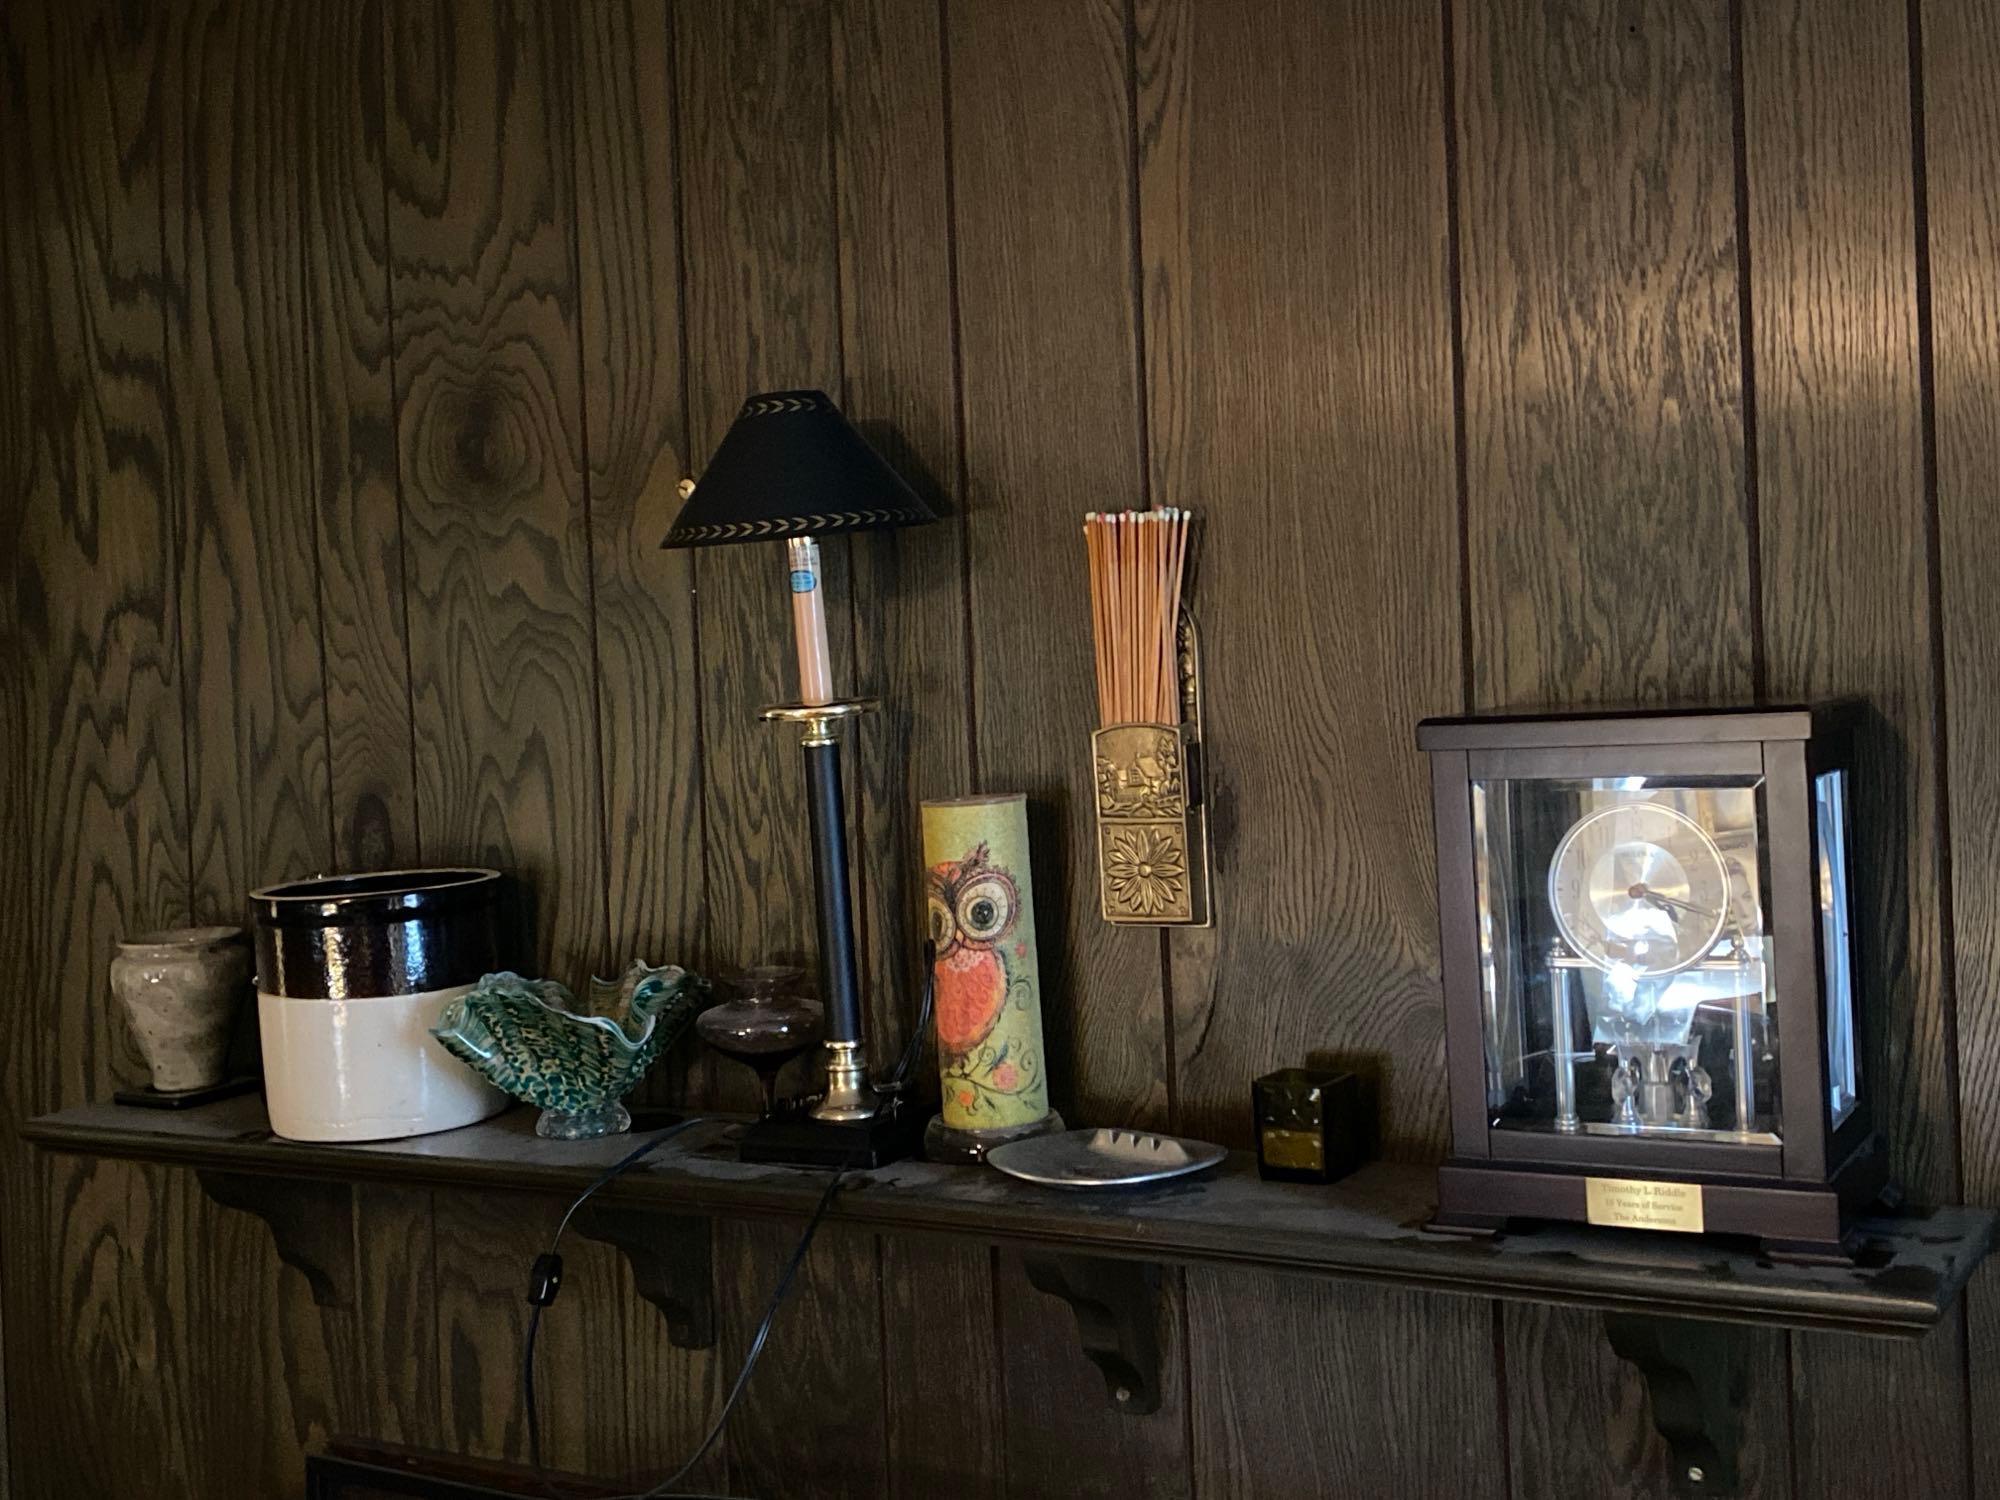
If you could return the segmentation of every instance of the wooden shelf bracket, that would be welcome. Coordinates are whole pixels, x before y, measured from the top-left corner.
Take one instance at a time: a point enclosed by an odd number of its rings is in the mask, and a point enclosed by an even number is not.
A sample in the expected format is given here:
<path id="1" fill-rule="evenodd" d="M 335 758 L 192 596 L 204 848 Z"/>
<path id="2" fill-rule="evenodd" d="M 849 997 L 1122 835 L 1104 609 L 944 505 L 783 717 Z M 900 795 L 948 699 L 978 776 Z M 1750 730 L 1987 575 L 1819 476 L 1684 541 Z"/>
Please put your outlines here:
<path id="1" fill-rule="evenodd" d="M 1161 1267 L 1156 1263 L 1062 1254 L 1030 1255 L 1022 1259 L 1029 1282 L 1038 1290 L 1067 1302 L 1073 1311 L 1083 1352 L 1104 1376 L 1111 1401 L 1118 1410 L 1132 1416 L 1156 1413 L 1161 1403 L 1158 1336 Z"/>
<path id="2" fill-rule="evenodd" d="M 241 1173 L 205 1168 L 195 1172 L 204 1194 L 219 1206 L 253 1214 L 266 1222 L 281 1261 L 304 1275 L 316 1306 L 340 1310 L 353 1307 L 356 1281 L 352 1185 L 326 1179 Z"/>
<path id="3" fill-rule="evenodd" d="M 1724 1323 L 1607 1312 L 1603 1320 L 1615 1355 L 1634 1366 L 1646 1381 L 1655 1427 L 1671 1447 L 1675 1488 L 1682 1496 L 1725 1497 L 1738 1494 L 1742 1424 L 1740 1414 L 1746 1400 L 1750 1376 L 1746 1341 L 1739 1329 Z"/>
<path id="4" fill-rule="evenodd" d="M 716 1342 L 712 1271 L 712 1222 L 709 1218 L 662 1214 L 655 1210 L 592 1202 L 578 1209 L 573 1226 L 585 1237 L 617 1248 L 631 1267 L 637 1292 L 665 1317 L 671 1344 L 691 1350 L 712 1348 Z"/>

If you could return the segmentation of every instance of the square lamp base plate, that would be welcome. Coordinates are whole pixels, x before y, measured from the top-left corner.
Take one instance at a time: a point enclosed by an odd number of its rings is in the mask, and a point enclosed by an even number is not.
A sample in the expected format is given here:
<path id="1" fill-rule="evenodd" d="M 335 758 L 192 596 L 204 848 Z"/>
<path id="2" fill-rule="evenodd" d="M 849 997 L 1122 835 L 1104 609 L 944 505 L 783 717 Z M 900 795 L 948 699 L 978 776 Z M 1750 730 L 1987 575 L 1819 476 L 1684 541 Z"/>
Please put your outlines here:
<path id="1" fill-rule="evenodd" d="M 898 1107 L 886 1105 L 873 1118 L 854 1122 L 822 1121 L 803 1113 L 777 1116 L 756 1122 L 740 1137 L 738 1155 L 743 1162 L 827 1168 L 870 1169 L 919 1154 L 925 1120 L 922 1112 L 906 1105 Z"/>

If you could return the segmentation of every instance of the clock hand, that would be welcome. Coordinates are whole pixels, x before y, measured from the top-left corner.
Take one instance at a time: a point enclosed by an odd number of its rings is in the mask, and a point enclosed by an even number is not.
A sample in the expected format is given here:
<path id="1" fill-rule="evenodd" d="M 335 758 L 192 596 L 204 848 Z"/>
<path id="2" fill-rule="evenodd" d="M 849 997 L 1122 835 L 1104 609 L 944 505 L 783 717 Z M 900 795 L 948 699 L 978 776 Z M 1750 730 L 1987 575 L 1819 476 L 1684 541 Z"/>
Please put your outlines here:
<path id="1" fill-rule="evenodd" d="M 1675 914 L 1676 908 L 1703 919 L 1712 919 L 1719 913 L 1679 899 L 1666 896 L 1640 883 L 1629 888 L 1628 895 L 1631 899 L 1649 902 L 1664 911 L 1678 924 L 1678 918 Z"/>
<path id="2" fill-rule="evenodd" d="M 1675 928 L 1679 927 L 1681 919 L 1679 914 L 1668 904 L 1649 892 L 1647 892 L 1638 898 L 1642 902 L 1652 905 L 1666 915 Z"/>
<path id="3" fill-rule="evenodd" d="M 1676 908 L 1703 919 L 1712 919 L 1718 915 L 1717 911 L 1685 901 L 1664 896 L 1657 893 L 1649 893 L 1652 900 L 1656 903 L 1668 907 Z"/>

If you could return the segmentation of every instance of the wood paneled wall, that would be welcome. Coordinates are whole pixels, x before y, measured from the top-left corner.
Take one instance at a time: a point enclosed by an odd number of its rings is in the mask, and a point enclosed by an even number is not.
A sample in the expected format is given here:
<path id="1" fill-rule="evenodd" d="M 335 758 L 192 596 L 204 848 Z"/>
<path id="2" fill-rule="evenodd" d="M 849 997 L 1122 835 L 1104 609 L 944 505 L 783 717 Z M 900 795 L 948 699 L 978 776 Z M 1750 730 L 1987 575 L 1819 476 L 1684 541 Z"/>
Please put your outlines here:
<path id="1" fill-rule="evenodd" d="M 718 968 L 811 950 L 795 751 L 751 712 L 788 685 L 777 562 L 753 549 L 658 552 L 677 497 L 750 389 L 821 385 L 953 516 L 941 526 L 831 548 L 840 677 L 887 702 L 854 757 L 866 974 L 885 1044 L 909 1024 L 917 798 L 998 788 L 1033 796 L 1053 1071 L 1065 1114 L 1247 1139 L 1246 1082 L 1269 1065 L 1334 1056 L 1375 1077 L 1389 1153 L 1432 1159 L 1446 1134 L 1430 837 L 1414 720 L 1439 711 L 1867 696 L 1880 710 L 1861 821 L 1872 1083 L 1913 1196 L 2000 1203 L 2000 869 L 1989 834 L 1999 810 L 2000 23 L 1984 0 L 346 0 L 8 0 L 0 27 L 0 580 L 12 624 L 0 664 L 0 952 L 15 983 L 0 1022 L 6 1441 L 0 1496 L 297 1494 L 301 1445 L 331 1430 L 518 1456 L 521 1276 L 558 1206 L 374 1187 L 357 1195 L 354 1297 L 317 1308 L 254 1219 L 216 1207 L 180 1172 L 30 1155 L 18 1122 L 138 1074 L 103 976 L 121 931 L 237 914 L 249 886 L 314 870 L 477 858 L 533 878 L 539 961 L 568 979 L 637 952 Z M 1661 1496 L 1670 1481 L 1641 1387 L 1585 1314 L 1219 1270 L 1167 1276 L 1160 1413 L 1115 1415 L 1057 1303 L 987 1248 L 827 1232 L 706 1481 L 763 1494 Z M 1078 515 L 1148 501 L 1198 507 L 1220 919 L 1209 933 L 1113 932 L 1096 920 L 1087 840 L 1090 689 Z M 1747 1331 L 1746 1487 L 1758 1496 L 2000 1495 L 2000 1280 L 1986 1274 L 1947 1325 L 1918 1346 Z M 791 1232 L 731 1224 L 718 1242 L 719 1348 L 676 1350 L 610 1250 L 581 1244 L 543 1346 L 551 1461 L 611 1473 L 670 1466 L 711 1420 Z M 745 1082 L 689 1050 L 661 1071 L 665 1098 L 741 1104 Z"/>

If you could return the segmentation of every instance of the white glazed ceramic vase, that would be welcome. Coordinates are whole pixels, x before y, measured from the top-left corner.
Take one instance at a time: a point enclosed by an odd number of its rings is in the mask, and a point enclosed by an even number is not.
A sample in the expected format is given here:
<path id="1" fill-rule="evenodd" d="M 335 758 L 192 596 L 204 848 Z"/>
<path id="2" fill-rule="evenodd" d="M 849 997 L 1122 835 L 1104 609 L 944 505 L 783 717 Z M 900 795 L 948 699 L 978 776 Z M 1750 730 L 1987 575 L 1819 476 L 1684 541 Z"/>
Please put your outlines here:
<path id="1" fill-rule="evenodd" d="M 220 926 L 159 931 L 121 940 L 110 966 L 110 981 L 149 1069 L 153 1088 L 161 1092 L 179 1092 L 210 1087 L 223 1081 L 234 1024 L 249 990 L 253 958 L 240 929 Z"/>

